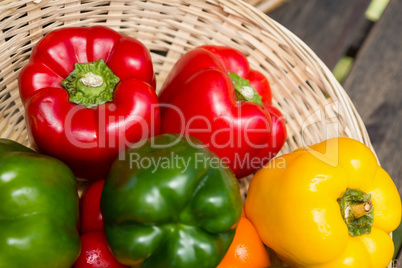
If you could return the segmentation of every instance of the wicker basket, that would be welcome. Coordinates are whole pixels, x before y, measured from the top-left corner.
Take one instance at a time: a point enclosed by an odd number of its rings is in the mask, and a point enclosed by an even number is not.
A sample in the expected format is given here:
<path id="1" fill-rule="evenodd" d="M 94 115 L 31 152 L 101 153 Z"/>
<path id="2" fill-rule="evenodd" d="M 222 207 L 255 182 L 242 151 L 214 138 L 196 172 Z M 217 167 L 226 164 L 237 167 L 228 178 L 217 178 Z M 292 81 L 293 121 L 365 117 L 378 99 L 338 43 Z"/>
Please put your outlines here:
<path id="1" fill-rule="evenodd" d="M 264 12 L 264 13 L 268 13 L 268 12 L 273 10 L 278 7 L 287 0 L 247 0 L 244 2 L 246 2 L 252 5 L 258 9 Z"/>
<path id="2" fill-rule="evenodd" d="M 231 46 L 241 51 L 248 57 L 252 68 L 259 70 L 268 77 L 273 91 L 274 105 L 281 110 L 287 119 L 288 139 L 281 153 L 289 152 L 299 147 L 316 143 L 328 138 L 338 136 L 348 136 L 363 142 L 371 148 L 370 141 L 363 123 L 346 93 L 328 69 L 306 45 L 290 32 L 248 3 L 237 0 L 138 0 L 134 1 L 124 0 L 109 1 L 97 0 L 74 1 L 58 0 L 42 0 L 28 1 L 2 0 L 0 8 L 1 25 L 0 52 L 0 137 L 9 138 L 28 145 L 27 132 L 23 118 L 24 109 L 19 98 L 17 79 L 20 69 L 27 63 L 32 48 L 39 39 L 54 29 L 67 26 L 82 26 L 105 25 L 127 35 L 133 36 L 145 44 L 151 51 L 159 89 L 171 68 L 181 55 L 198 45 L 215 44 Z M 247 191 L 248 180 L 241 180 L 241 188 L 244 195 Z"/>

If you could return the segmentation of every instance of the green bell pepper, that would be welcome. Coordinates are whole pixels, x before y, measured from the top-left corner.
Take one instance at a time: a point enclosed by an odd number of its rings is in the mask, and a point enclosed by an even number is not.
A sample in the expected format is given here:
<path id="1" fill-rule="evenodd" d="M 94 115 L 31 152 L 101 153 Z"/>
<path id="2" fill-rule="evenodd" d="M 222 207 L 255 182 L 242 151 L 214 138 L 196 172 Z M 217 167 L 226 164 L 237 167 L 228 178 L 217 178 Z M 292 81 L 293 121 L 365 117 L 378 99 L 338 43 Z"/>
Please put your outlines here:
<path id="1" fill-rule="evenodd" d="M 144 140 L 141 146 L 128 148 L 113 164 L 105 183 L 101 198 L 101 207 L 108 243 L 114 255 L 121 263 L 137 267 L 192 267 L 216 267 L 224 256 L 232 241 L 242 210 L 242 201 L 237 181 L 232 171 L 209 149 L 197 147 L 204 145 L 194 137 L 187 140 L 173 134 L 165 134 Z M 167 148 L 157 148 L 163 146 Z"/>
<path id="2" fill-rule="evenodd" d="M 78 197 L 75 177 L 70 169 L 60 161 L 50 157 L 38 154 L 23 145 L 7 139 L 0 139 L 0 267 L 22 267 L 26 268 L 55 267 L 71 267 L 78 256 L 80 251 L 80 238 L 76 227 L 78 219 Z"/>

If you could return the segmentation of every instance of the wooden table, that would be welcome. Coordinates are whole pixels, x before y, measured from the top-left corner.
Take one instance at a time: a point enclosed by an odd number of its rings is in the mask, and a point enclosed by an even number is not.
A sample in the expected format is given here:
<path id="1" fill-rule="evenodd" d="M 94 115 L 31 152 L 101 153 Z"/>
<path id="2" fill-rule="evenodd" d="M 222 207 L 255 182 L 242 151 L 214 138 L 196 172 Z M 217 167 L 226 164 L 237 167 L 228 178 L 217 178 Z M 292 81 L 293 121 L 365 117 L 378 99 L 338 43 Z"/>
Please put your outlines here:
<path id="1" fill-rule="evenodd" d="M 342 56 L 347 55 L 355 59 L 351 71 L 342 84 L 344 88 L 352 100 L 367 127 L 371 140 L 382 166 L 390 174 L 397 186 L 402 197 L 402 14 L 402 0 L 391 0 L 381 18 L 375 23 L 366 19 L 365 11 L 370 3 L 369 0 L 289 0 L 278 8 L 267 14 L 290 30 L 304 41 L 323 61 L 332 70 Z M 402 254 L 399 254 L 399 265 L 402 266 Z"/>

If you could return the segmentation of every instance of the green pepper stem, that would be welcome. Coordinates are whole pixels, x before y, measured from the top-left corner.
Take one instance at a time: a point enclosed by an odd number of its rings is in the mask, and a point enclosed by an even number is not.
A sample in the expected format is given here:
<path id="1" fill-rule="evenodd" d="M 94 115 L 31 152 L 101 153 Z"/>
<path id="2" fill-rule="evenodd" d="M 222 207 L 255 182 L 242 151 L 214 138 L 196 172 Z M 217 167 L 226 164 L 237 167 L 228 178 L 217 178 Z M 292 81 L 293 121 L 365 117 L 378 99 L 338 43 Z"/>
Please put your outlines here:
<path id="1" fill-rule="evenodd" d="M 69 92 L 69 101 L 90 108 L 106 102 L 113 101 L 113 92 L 116 85 L 119 81 L 119 79 L 106 64 L 101 58 L 100 60 L 88 63 L 75 63 L 75 69 L 63 80 L 61 84 Z"/>
<path id="2" fill-rule="evenodd" d="M 104 82 L 102 76 L 94 74 L 95 73 L 90 72 L 80 79 L 80 81 L 81 83 L 88 87 L 91 87 L 95 88 L 101 86 Z"/>
<path id="3" fill-rule="evenodd" d="M 370 212 L 372 212 L 371 211 L 373 207 L 371 201 L 369 201 L 367 202 L 351 205 L 354 218 L 357 219 L 364 216 Z"/>
<path id="4" fill-rule="evenodd" d="M 263 106 L 261 94 L 260 96 L 257 91 L 250 85 L 249 80 L 245 79 L 241 77 L 235 73 L 228 73 L 228 74 L 232 81 L 235 89 L 235 93 L 238 100 L 241 101 L 248 101 L 256 103 L 262 106 Z"/>
<path id="5" fill-rule="evenodd" d="M 371 228 L 374 220 L 374 216 L 373 212 L 374 208 L 371 199 L 371 195 L 364 192 L 358 189 L 347 189 L 343 195 L 337 200 L 339 204 L 342 216 L 347 226 L 350 236 L 358 236 L 363 234 L 367 234 L 371 232 Z"/>

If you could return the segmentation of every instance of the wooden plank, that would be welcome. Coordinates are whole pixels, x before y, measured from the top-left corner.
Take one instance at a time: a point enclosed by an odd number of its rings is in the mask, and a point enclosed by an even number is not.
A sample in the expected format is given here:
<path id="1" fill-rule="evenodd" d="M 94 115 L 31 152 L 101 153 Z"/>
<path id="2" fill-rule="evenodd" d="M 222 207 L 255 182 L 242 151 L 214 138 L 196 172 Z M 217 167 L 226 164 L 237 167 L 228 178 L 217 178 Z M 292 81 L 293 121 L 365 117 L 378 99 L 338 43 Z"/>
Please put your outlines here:
<path id="1" fill-rule="evenodd" d="M 277 9 L 268 13 L 268 15 L 291 31 L 304 41 L 320 58 L 331 70 L 336 63 L 353 41 L 355 33 L 363 22 L 365 20 L 364 13 L 371 0 L 368 0 L 308 0 L 289 0 Z"/>
<path id="2" fill-rule="evenodd" d="M 392 0 L 379 21 L 375 24 L 366 40 L 357 55 L 355 63 L 351 71 L 344 84 L 344 88 L 348 93 L 365 123 L 375 150 L 384 169 L 390 174 L 397 186 L 401 196 L 402 193 L 402 166 L 401 162 L 402 156 L 402 82 L 401 78 L 402 70 L 402 15 L 402 1 L 398 0 Z"/>

